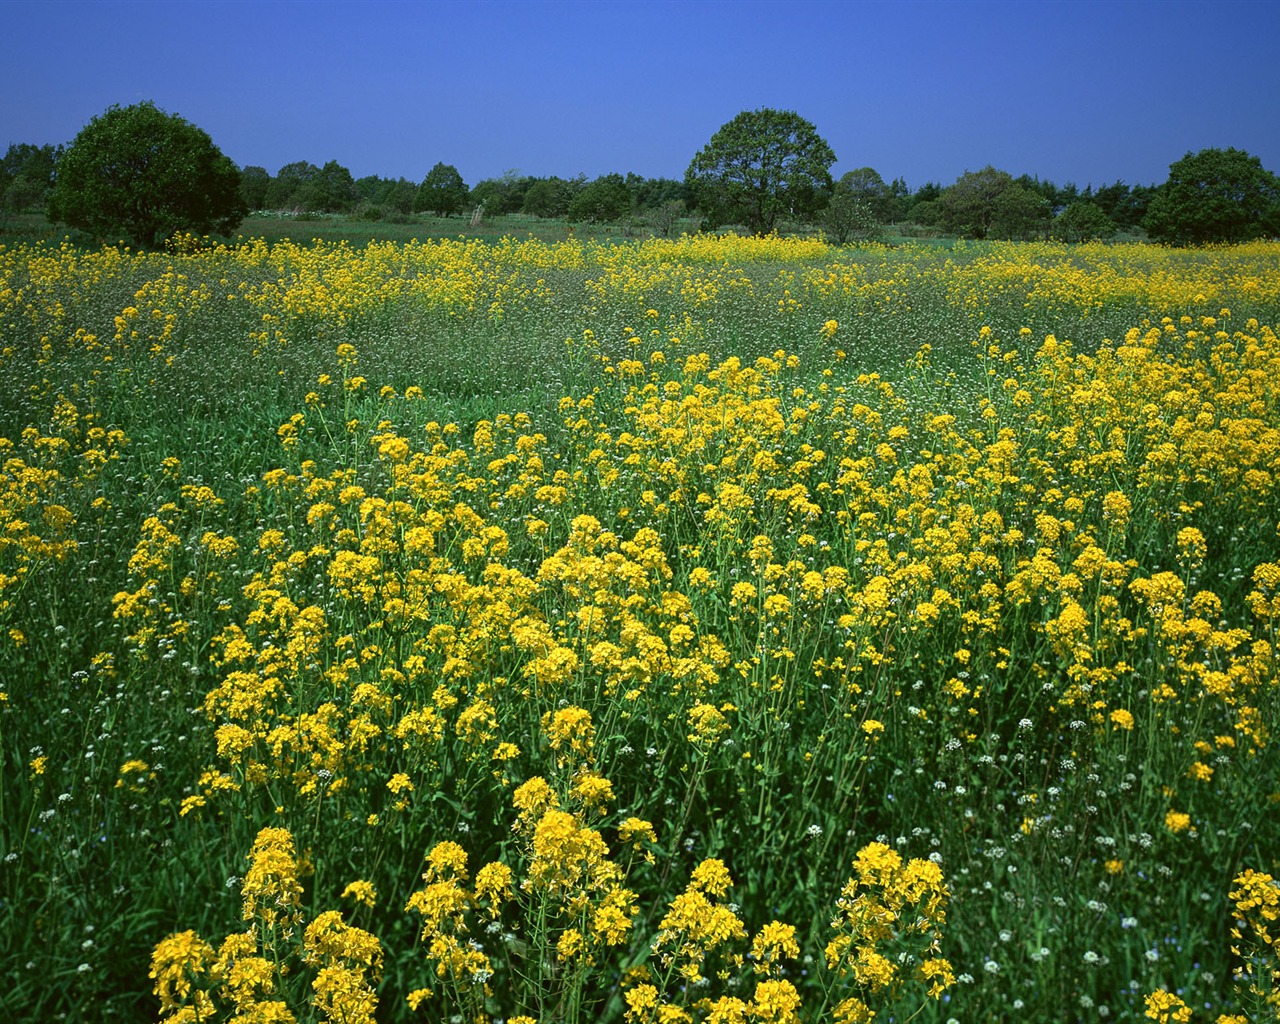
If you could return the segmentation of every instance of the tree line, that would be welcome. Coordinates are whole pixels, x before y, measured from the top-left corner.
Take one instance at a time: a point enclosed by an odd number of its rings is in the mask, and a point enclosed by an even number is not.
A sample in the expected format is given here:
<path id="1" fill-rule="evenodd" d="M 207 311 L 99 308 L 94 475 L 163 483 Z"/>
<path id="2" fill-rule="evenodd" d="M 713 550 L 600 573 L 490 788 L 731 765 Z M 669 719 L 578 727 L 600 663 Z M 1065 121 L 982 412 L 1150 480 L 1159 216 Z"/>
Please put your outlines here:
<path id="1" fill-rule="evenodd" d="M 589 181 L 584 174 L 573 178 L 529 176 L 513 170 L 468 186 L 455 166 L 437 162 L 419 183 L 405 178 L 385 178 L 375 175 L 358 178 L 335 160 L 320 166 L 305 161 L 286 164 L 273 178 L 263 166 L 249 166 L 241 170 L 241 192 L 251 210 L 337 213 L 370 218 L 431 214 L 440 217 L 472 214 L 478 206 L 489 216 L 518 213 L 579 221 L 615 221 L 633 214 L 656 211 L 670 203 L 684 203 L 686 190 L 682 180 L 645 178 L 634 173 L 605 175 Z"/>
<path id="2" fill-rule="evenodd" d="M 239 167 L 238 191 L 248 211 L 343 214 L 374 221 L 407 219 L 416 214 L 469 217 L 479 206 L 487 216 L 519 214 L 578 222 L 607 223 L 632 218 L 666 234 L 685 216 L 701 214 L 695 186 L 685 180 L 613 173 L 594 178 L 525 175 L 514 169 L 469 187 L 456 167 L 439 161 L 419 181 L 373 175 L 357 178 L 336 159 L 319 166 L 305 160 L 286 164 L 273 176 L 264 166 Z M 841 242 L 874 232 L 885 225 L 914 224 L 968 237 L 1030 238 L 1054 231 L 1070 241 L 1139 229 L 1155 188 L 1118 182 L 1100 187 L 1063 185 L 1025 175 L 1015 178 L 992 168 L 962 176 L 952 187 L 929 181 L 912 191 L 901 176 L 887 183 L 874 168 L 866 167 L 847 172 L 832 184 L 826 208 L 818 216 L 793 218 L 798 223 L 816 223 Z M 54 185 L 62 146 L 11 143 L 0 165 L 0 208 L 12 212 L 45 209 Z M 1074 205 L 1072 216 L 1053 221 Z"/>
<path id="3" fill-rule="evenodd" d="M 988 166 L 959 176 L 953 183 L 927 182 L 912 190 L 900 176 L 888 182 L 871 166 L 831 177 L 835 154 L 812 124 L 791 111 L 747 110 L 722 127 L 694 157 L 682 179 L 611 173 L 593 179 L 529 176 L 515 170 L 468 185 L 455 166 L 438 161 L 419 181 L 373 175 L 357 178 L 338 161 L 288 163 L 272 175 L 264 166 L 235 167 L 199 128 L 146 102 L 95 116 L 69 146 L 11 144 L 0 164 L 0 211 L 45 209 L 53 220 L 105 237 L 125 237 L 139 245 L 156 245 L 175 230 L 231 231 L 249 211 L 341 214 L 368 220 L 407 220 L 417 215 L 485 217 L 517 213 L 582 223 L 632 222 L 662 235 L 691 223 L 707 229 L 740 227 L 754 233 L 817 226 L 838 243 L 885 234 L 888 225 L 914 225 L 966 238 L 1026 240 L 1049 237 L 1071 242 L 1145 233 L 1156 242 L 1195 244 L 1280 234 L 1280 181 L 1248 152 L 1207 148 L 1171 164 L 1169 180 L 1160 185 L 1065 185 Z"/>

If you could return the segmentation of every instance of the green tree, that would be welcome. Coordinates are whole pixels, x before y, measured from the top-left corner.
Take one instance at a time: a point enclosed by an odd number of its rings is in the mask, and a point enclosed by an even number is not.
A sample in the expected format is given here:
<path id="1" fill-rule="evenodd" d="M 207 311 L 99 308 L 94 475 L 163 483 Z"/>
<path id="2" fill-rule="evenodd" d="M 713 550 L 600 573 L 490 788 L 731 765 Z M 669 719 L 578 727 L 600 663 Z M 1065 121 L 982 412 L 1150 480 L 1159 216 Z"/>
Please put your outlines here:
<path id="1" fill-rule="evenodd" d="M 518 169 L 509 169 L 499 178 L 482 180 L 470 191 L 470 205 L 484 205 L 486 215 L 493 216 L 516 212 L 522 208 L 526 191 L 533 182 L 532 178 L 522 175 Z"/>
<path id="2" fill-rule="evenodd" d="M 633 210 L 639 212 L 658 209 L 676 200 L 684 201 L 687 190 L 682 180 L 663 178 L 646 178 L 629 171 L 625 178 L 626 184 L 631 196 L 631 205 Z"/>
<path id="3" fill-rule="evenodd" d="M 394 181 L 386 181 L 376 197 L 377 204 L 394 213 L 404 215 L 411 213 L 416 200 L 418 187 L 412 182 L 402 177 Z"/>
<path id="4" fill-rule="evenodd" d="M 809 218 L 821 208 L 832 185 L 830 168 L 837 158 L 828 143 L 818 133 L 814 125 L 794 112 L 763 109 L 742 112 L 720 128 L 692 161 L 686 173 L 686 181 L 692 191 L 698 208 L 704 211 L 712 223 L 743 223 L 756 235 L 772 232 L 782 216 Z"/>
<path id="5" fill-rule="evenodd" d="M 461 212 L 469 201 L 469 191 L 459 171 L 453 166 L 438 162 L 427 174 L 419 187 L 414 200 L 414 210 L 418 212 L 432 212 L 441 217 Z"/>
<path id="6" fill-rule="evenodd" d="M 1150 186 L 1129 186 L 1121 180 L 1111 185 L 1103 186 L 1092 192 L 1092 200 L 1119 228 L 1138 228 L 1144 217 L 1155 190 Z"/>
<path id="7" fill-rule="evenodd" d="M 879 223 L 868 200 L 858 192 L 837 189 L 823 213 L 822 220 L 823 230 L 831 241 L 838 245 L 842 245 L 854 238 L 864 238 L 871 235 Z"/>
<path id="8" fill-rule="evenodd" d="M 301 185 L 294 197 L 296 203 L 306 210 L 330 213 L 346 212 L 354 208 L 360 197 L 350 170 L 332 159 Z"/>
<path id="9" fill-rule="evenodd" d="M 1259 159 L 1241 149 L 1203 149 L 1171 164 L 1169 179 L 1156 190 L 1142 223 L 1153 240 L 1179 245 L 1194 245 L 1218 242 L 1235 242 L 1280 233 L 1280 179 L 1263 167 Z"/>
<path id="10" fill-rule="evenodd" d="M 297 205 L 297 195 L 303 186 L 320 173 L 320 168 L 306 161 L 296 161 L 283 166 L 269 185 L 266 197 L 267 208 L 275 210 L 284 210 Z"/>
<path id="11" fill-rule="evenodd" d="M 63 149 L 51 145 L 11 144 L 0 163 L 0 209 L 8 211 L 20 211 L 44 204 L 54 183 L 56 165 Z"/>
<path id="12" fill-rule="evenodd" d="M 127 107 L 115 105 L 91 120 L 80 132 L 58 162 L 56 180 L 48 205 L 50 218 L 104 237 L 123 237 L 139 247 L 153 247 L 177 231 L 233 231 L 248 211 L 240 192 L 240 175 L 233 163 L 218 150 L 207 133 L 178 116 L 167 114 L 148 101 Z"/>
<path id="13" fill-rule="evenodd" d="M 1082 199 L 1068 205 L 1054 219 L 1052 225 L 1052 234 L 1055 239 L 1067 242 L 1081 242 L 1112 238 L 1117 232 L 1117 226 L 1098 204 L 1090 200 Z"/>
<path id="14" fill-rule="evenodd" d="M 249 210 L 264 209 L 271 180 L 270 174 L 264 167 L 251 165 L 243 168 L 240 173 L 241 180 L 240 185 L 241 194 Z"/>
<path id="15" fill-rule="evenodd" d="M 1042 236 L 1049 229 L 1052 213 L 1050 202 L 1040 189 L 1033 190 L 1015 182 L 1012 186 L 1002 191 L 995 199 L 993 214 L 987 233 L 988 237 L 1007 239 L 1026 240 Z"/>
<path id="16" fill-rule="evenodd" d="M 570 181 L 553 176 L 534 180 L 525 193 L 522 208 L 524 213 L 545 218 L 565 217 L 573 199 L 585 184 L 583 180 Z"/>
<path id="17" fill-rule="evenodd" d="M 896 196 L 877 171 L 869 167 L 865 167 L 845 172 L 835 184 L 833 196 L 838 195 L 843 192 L 860 199 L 867 205 L 875 222 L 886 223 L 893 218 L 897 205 Z"/>
<path id="18" fill-rule="evenodd" d="M 1008 173 L 988 166 L 977 172 L 966 172 L 952 185 L 942 190 L 936 201 L 935 213 L 938 225 L 950 233 L 981 239 L 987 237 L 997 217 L 997 201 L 1004 192 L 1016 186 L 1013 179 Z"/>
<path id="19" fill-rule="evenodd" d="M 900 216 L 905 220 L 915 223 L 932 225 L 936 224 L 936 203 L 943 190 L 940 183 L 926 182 L 915 191 L 899 199 Z"/>
<path id="20" fill-rule="evenodd" d="M 598 223 L 616 221 L 631 211 L 631 194 L 622 175 L 614 173 L 597 178 L 578 192 L 569 205 L 568 216 L 570 220 Z"/>

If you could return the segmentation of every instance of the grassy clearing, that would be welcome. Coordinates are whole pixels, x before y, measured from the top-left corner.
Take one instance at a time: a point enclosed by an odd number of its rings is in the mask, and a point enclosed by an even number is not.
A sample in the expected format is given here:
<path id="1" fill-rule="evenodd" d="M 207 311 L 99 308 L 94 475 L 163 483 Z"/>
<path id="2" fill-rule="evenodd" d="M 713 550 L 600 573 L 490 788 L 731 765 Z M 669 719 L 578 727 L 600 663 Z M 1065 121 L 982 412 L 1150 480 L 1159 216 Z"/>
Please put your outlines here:
<path id="1" fill-rule="evenodd" d="M 7 669 L 0 706 L 0 953 L 10 1017 L 154 1019 L 158 1009 L 357 1020 L 378 1000 L 380 1019 L 698 1019 L 1141 1020 L 1147 1005 L 1261 1017 L 1274 949 L 1236 916 L 1266 913 L 1275 868 L 1277 508 L 1280 248 L 1266 244 L 1201 252 L 1045 245 L 835 250 L 815 241 L 688 238 L 675 242 L 255 243 L 144 255 L 35 246 L 1 250 L 0 621 Z"/>

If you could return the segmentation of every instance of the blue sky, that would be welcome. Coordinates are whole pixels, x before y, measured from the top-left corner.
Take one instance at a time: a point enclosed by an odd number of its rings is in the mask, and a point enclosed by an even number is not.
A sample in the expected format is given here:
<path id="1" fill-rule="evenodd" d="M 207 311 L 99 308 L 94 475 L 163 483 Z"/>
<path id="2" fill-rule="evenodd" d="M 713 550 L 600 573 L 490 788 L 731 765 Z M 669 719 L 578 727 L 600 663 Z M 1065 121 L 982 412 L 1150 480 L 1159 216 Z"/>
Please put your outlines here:
<path id="1" fill-rule="evenodd" d="M 3 4 L 0 142 L 66 142 L 106 106 L 148 100 L 201 126 L 233 161 L 277 171 L 285 162 L 338 160 L 355 174 L 420 179 L 437 160 L 454 164 L 469 184 L 514 169 L 539 176 L 631 172 L 677 178 L 718 127 L 744 109 L 792 109 L 813 122 L 837 154 L 836 174 L 867 165 L 914 188 L 931 179 L 946 184 L 987 164 L 1064 183 L 1159 183 L 1173 160 L 1204 147 L 1242 147 L 1280 174 L 1280 2 L 1262 2 L 964 2 L 803 0 L 740 2 L 292 2 L 84 2 L 11 0 Z"/>

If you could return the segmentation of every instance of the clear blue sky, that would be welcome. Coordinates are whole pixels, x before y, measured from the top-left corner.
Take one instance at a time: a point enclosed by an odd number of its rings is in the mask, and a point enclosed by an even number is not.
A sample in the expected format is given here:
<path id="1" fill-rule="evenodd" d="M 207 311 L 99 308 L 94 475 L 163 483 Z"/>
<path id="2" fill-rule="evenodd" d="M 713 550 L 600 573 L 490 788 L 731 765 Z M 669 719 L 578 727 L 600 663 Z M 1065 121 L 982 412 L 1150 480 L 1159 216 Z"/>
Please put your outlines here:
<path id="1" fill-rule="evenodd" d="M 454 164 L 469 184 L 514 168 L 538 176 L 627 172 L 678 178 L 716 129 L 745 108 L 791 109 L 813 122 L 837 154 L 836 173 L 867 165 L 914 188 L 930 179 L 946 184 L 987 164 L 1064 183 L 1161 183 L 1171 162 L 1201 147 L 1245 148 L 1280 174 L 1280 1 L 1192 2 L 873 2 L 714 2 L 296 2 L 83 2 L 10 0 L 1 4 L 0 142 L 65 143 L 106 106 L 148 100 L 201 126 L 238 165 L 263 165 L 274 175 L 285 162 L 337 160 L 357 175 L 421 179 L 436 161 Z"/>

